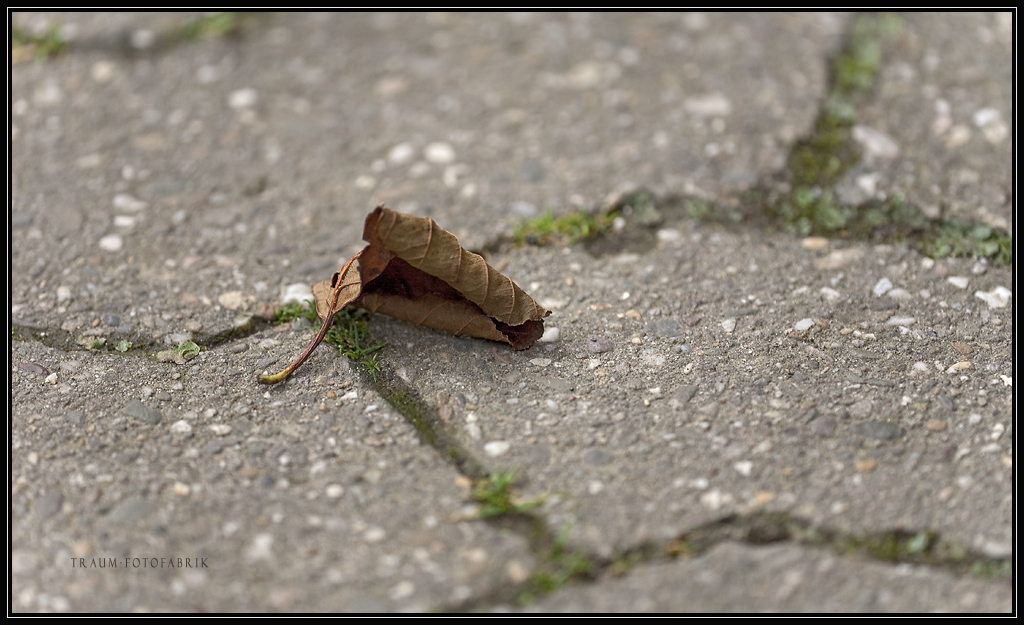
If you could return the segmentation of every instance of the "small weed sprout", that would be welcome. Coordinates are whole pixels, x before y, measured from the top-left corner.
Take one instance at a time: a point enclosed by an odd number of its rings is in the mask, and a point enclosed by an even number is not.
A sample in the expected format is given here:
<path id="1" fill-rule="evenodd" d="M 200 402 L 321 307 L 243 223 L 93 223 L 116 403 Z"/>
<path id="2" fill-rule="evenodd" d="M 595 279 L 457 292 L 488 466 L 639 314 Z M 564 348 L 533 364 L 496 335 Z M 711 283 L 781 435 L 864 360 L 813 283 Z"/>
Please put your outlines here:
<path id="1" fill-rule="evenodd" d="M 496 471 L 492 473 L 490 477 L 479 480 L 472 492 L 473 498 L 480 502 L 479 517 L 484 518 L 499 516 L 506 514 L 523 513 L 538 507 L 543 503 L 544 497 L 524 502 L 518 500 L 518 491 L 513 488 L 517 467 L 513 467 L 506 472 Z"/>

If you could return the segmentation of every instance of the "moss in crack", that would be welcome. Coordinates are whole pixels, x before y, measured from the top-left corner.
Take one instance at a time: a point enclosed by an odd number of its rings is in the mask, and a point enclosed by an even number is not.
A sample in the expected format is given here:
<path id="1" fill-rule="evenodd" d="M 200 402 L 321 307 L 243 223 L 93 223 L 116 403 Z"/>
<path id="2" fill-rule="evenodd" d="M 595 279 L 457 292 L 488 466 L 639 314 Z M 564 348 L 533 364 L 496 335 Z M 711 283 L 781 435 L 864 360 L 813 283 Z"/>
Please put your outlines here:
<path id="1" fill-rule="evenodd" d="M 381 370 L 381 364 L 377 353 L 385 347 L 385 342 L 372 342 L 368 341 L 370 332 L 367 322 L 370 313 L 351 307 L 346 307 L 334 315 L 333 322 L 324 339 L 325 342 L 335 347 L 341 355 L 346 356 L 352 360 L 376 382 Z"/>
<path id="2" fill-rule="evenodd" d="M 237 12 L 217 12 L 197 18 L 169 31 L 166 36 L 168 41 L 178 40 L 187 41 L 207 38 L 228 36 L 238 34 L 248 14 Z"/>
<path id="3" fill-rule="evenodd" d="M 157 33 L 154 41 L 141 50 L 130 45 L 127 40 L 123 43 L 125 51 L 131 53 L 164 51 L 177 45 L 202 39 L 238 36 L 246 23 L 262 15 L 258 13 L 236 12 L 216 12 L 207 14 Z M 34 59 L 45 59 L 59 54 L 69 49 L 69 42 L 62 34 L 63 26 L 55 22 L 44 35 L 36 35 L 28 30 L 15 25 L 11 29 L 11 61 L 16 63 Z M 91 43 L 78 40 L 75 47 L 88 47 Z M 110 44 L 99 43 L 104 48 Z"/>
<path id="4" fill-rule="evenodd" d="M 990 227 L 984 224 L 968 224 L 952 221 L 943 221 L 934 225 L 929 234 L 922 239 L 921 248 L 923 252 L 931 256 L 974 256 L 987 257 L 1004 264 L 1011 265 L 1013 261 L 1013 240 L 1010 234 Z"/>
<path id="5" fill-rule="evenodd" d="M 992 579 L 1009 579 L 1012 571 L 1009 560 L 989 557 L 970 552 L 961 545 L 944 540 L 937 532 L 926 530 L 911 532 L 896 530 L 859 535 L 850 535 L 819 527 L 785 513 L 765 513 L 746 516 L 731 516 L 693 530 L 669 542 L 664 549 L 667 554 L 674 557 L 694 557 L 702 554 L 715 545 L 730 540 L 758 545 L 786 541 L 816 547 L 828 547 L 841 554 L 858 554 L 889 563 L 904 563 L 923 564 L 961 574 L 969 574 Z"/>
<path id="6" fill-rule="evenodd" d="M 831 64 L 829 92 L 810 136 L 798 142 L 790 154 L 788 166 L 795 195 L 816 187 L 822 189 L 832 187 L 841 175 L 859 162 L 859 151 L 851 138 L 858 108 L 873 90 L 882 62 L 884 44 L 902 30 L 901 20 L 896 15 L 863 13 L 852 16 L 843 48 Z M 815 222 L 814 204 L 806 203 L 800 216 Z"/>
<path id="7" fill-rule="evenodd" d="M 529 605 L 544 597 L 560 590 L 571 582 L 595 579 L 599 566 L 588 554 L 568 548 L 568 539 L 571 526 L 562 531 L 554 540 L 541 522 L 537 521 L 534 532 L 533 546 L 534 554 L 539 560 L 538 567 L 526 582 L 519 589 L 515 599 L 522 605 Z"/>
<path id="8" fill-rule="evenodd" d="M 911 532 L 896 530 L 860 535 L 845 534 L 815 525 L 784 512 L 762 512 L 749 515 L 733 515 L 707 523 L 664 543 L 646 543 L 602 561 L 568 547 L 568 528 L 554 538 L 541 519 L 526 514 L 509 515 L 527 522 L 531 549 L 539 563 L 535 571 L 527 581 L 514 588 L 496 588 L 490 595 L 450 609 L 472 611 L 515 600 L 524 605 L 530 604 L 577 581 L 591 581 L 605 575 L 623 575 L 638 563 L 656 561 L 664 558 L 699 557 L 723 542 L 730 541 L 751 545 L 762 545 L 785 542 L 832 550 L 842 555 L 859 555 L 889 563 L 910 563 L 924 565 L 962 575 L 969 575 L 995 581 L 1009 581 L 1013 573 L 1012 562 L 1007 558 L 994 558 L 973 553 L 961 545 L 943 540 L 937 532 L 926 530 Z M 498 517 L 491 521 L 501 523 L 507 517 Z"/>
<path id="9" fill-rule="evenodd" d="M 664 222 L 658 205 L 661 200 L 650 191 L 640 190 L 621 196 L 598 211 L 579 210 L 557 217 L 551 209 L 541 217 L 525 221 L 514 229 L 513 238 L 518 245 L 534 245 L 538 246 L 557 245 L 569 246 L 579 242 L 587 243 L 592 249 L 594 244 L 610 239 L 612 234 L 618 239 L 610 245 L 621 247 L 630 234 L 641 233 L 648 248 L 651 237 L 643 232 Z M 626 225 L 633 226 L 626 230 Z"/>
<path id="10" fill-rule="evenodd" d="M 419 398 L 415 391 L 391 374 L 384 361 L 380 359 L 380 352 L 386 345 L 384 341 L 376 342 L 371 340 L 367 312 L 349 306 L 334 314 L 331 328 L 326 333 L 323 341 L 336 348 L 339 354 L 350 359 L 365 376 L 367 384 L 383 397 L 416 429 L 424 443 L 435 449 L 467 475 L 480 476 L 484 474 L 480 467 L 445 430 L 437 410 Z M 275 318 L 278 323 L 285 323 L 300 319 L 314 320 L 314 329 L 318 330 L 322 322 L 316 314 L 312 301 L 308 307 L 298 303 L 287 304 L 275 310 Z"/>
<path id="11" fill-rule="evenodd" d="M 313 300 L 306 300 L 305 303 L 295 302 L 290 302 L 278 307 L 274 311 L 274 321 L 279 324 L 286 323 L 299 319 L 305 319 L 311 322 L 315 322 L 318 319 Z"/>
<path id="12" fill-rule="evenodd" d="M 525 221 L 515 229 L 513 237 L 520 246 L 526 244 L 539 246 L 556 245 L 569 245 L 607 233 L 612 226 L 615 217 L 607 213 L 593 214 L 587 211 L 581 210 L 557 217 L 552 210 L 548 210 L 543 216 Z"/>
<path id="13" fill-rule="evenodd" d="M 478 514 L 480 518 L 486 518 L 509 514 L 519 514 L 527 512 L 542 505 L 544 501 L 543 497 L 528 501 L 520 500 L 518 491 L 514 487 L 517 466 L 506 471 L 493 471 L 488 477 L 477 480 L 471 496 L 480 503 Z"/>
<path id="14" fill-rule="evenodd" d="M 57 55 L 65 50 L 68 42 L 62 35 L 63 27 L 58 23 L 54 23 L 45 35 L 37 36 L 25 29 L 12 25 L 11 30 L 11 62 L 16 63 L 33 59 L 45 59 Z"/>
<path id="15" fill-rule="evenodd" d="M 473 478 L 483 477 L 486 473 L 482 467 L 445 428 L 437 409 L 421 399 L 417 393 L 391 372 L 383 361 L 376 361 L 376 372 L 371 374 L 366 367 L 362 367 L 367 383 L 399 412 L 417 431 L 424 443 L 432 447 L 463 474 Z"/>
<path id="16" fill-rule="evenodd" d="M 216 12 L 201 16 L 157 33 L 155 40 L 143 49 L 139 49 L 133 46 L 129 49 L 130 54 L 163 52 L 180 45 L 186 44 L 203 39 L 237 37 L 242 34 L 244 25 L 259 14 L 240 12 Z"/>
<path id="17" fill-rule="evenodd" d="M 810 136 L 797 142 L 788 159 L 788 192 L 768 199 L 767 193 L 753 199 L 752 205 L 774 221 L 782 222 L 794 233 L 805 236 L 812 234 L 909 244 L 928 256 L 981 256 L 1012 264 L 1012 236 L 984 226 L 947 221 L 931 221 L 901 196 L 893 195 L 883 201 L 871 201 L 859 206 L 844 205 L 832 190 L 840 177 L 860 161 L 859 150 L 852 136 L 858 110 L 871 94 L 883 61 L 883 50 L 902 30 L 901 18 L 892 14 L 856 14 L 851 20 L 843 48 L 831 64 L 829 92 Z"/>
<path id="18" fill-rule="evenodd" d="M 860 152 L 852 137 L 858 109 L 872 92 L 881 65 L 885 43 L 899 33 L 902 27 L 898 17 L 890 14 L 866 14 L 855 14 L 851 20 L 843 48 L 831 64 L 829 92 L 811 134 L 795 144 L 788 159 L 789 193 L 773 202 L 761 203 L 762 209 L 769 217 L 789 225 L 797 234 L 836 234 L 847 228 L 856 217 L 857 209 L 842 204 L 831 190 L 842 175 L 859 162 Z"/>

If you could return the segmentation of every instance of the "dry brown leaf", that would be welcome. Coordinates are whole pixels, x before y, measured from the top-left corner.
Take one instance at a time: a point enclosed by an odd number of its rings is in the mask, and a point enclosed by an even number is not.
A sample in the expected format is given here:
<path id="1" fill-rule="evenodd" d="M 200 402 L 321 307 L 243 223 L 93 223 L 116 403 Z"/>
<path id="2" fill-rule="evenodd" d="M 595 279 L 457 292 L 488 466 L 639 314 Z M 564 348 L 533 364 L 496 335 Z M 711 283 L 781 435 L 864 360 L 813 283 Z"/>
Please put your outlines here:
<path id="1" fill-rule="evenodd" d="M 431 219 L 397 213 L 381 206 L 368 216 L 363 238 L 371 243 L 371 248 L 378 243 L 414 268 L 444 281 L 468 300 L 480 307 L 483 313 L 504 324 L 515 326 L 531 321 L 539 321 L 550 313 L 541 307 L 512 281 L 489 266 L 483 258 L 462 248 L 457 237 L 441 228 Z"/>
<path id="2" fill-rule="evenodd" d="M 363 238 L 370 243 L 329 280 L 313 285 L 316 309 L 324 324 L 313 343 L 296 362 L 277 375 L 259 377 L 260 382 L 268 384 L 283 380 L 303 362 L 322 339 L 335 313 L 350 304 L 417 324 L 454 333 L 505 342 L 518 350 L 529 348 L 543 335 L 543 318 L 550 314 L 508 278 L 489 266 L 483 258 L 462 248 L 458 238 L 439 227 L 432 219 L 398 213 L 380 205 L 366 218 Z"/>
<path id="3" fill-rule="evenodd" d="M 356 254 L 341 271 L 334 274 L 331 279 L 312 285 L 312 290 L 315 300 L 315 304 L 318 316 L 326 321 L 329 316 L 339 311 L 359 297 L 362 287 L 361 271 L 363 250 Z"/>

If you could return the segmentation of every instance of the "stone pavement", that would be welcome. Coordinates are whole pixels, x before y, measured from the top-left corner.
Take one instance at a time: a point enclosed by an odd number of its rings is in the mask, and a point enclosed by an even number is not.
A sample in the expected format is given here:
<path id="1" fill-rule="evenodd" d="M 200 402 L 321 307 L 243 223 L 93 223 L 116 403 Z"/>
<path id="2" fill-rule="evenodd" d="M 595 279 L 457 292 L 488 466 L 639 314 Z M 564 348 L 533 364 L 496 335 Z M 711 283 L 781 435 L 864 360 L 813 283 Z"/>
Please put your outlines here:
<path id="1" fill-rule="evenodd" d="M 11 78 L 11 604 L 14 612 L 103 611 L 1011 611 L 1013 546 L 1012 297 L 1012 268 L 986 258 L 925 258 L 909 242 L 799 237 L 782 227 L 697 219 L 696 204 L 719 216 L 743 208 L 757 190 L 784 183 L 790 151 L 829 105 L 829 75 L 854 17 L 846 14 L 422 15 L 295 14 L 205 18 L 200 14 L 14 14 L 20 32 L 70 43 L 44 59 L 42 43 L 16 46 Z M 953 217 L 1006 230 L 1011 224 L 1012 15 L 1008 14 L 914 14 L 903 15 L 853 133 L 862 159 L 835 187 L 852 204 L 899 194 L 930 220 Z M 368 321 L 372 339 L 386 341 L 374 377 L 326 344 L 284 385 L 258 386 L 253 374 L 293 361 L 315 333 L 308 320 L 271 324 L 257 316 L 294 284 L 325 280 L 362 246 L 362 219 L 379 202 L 398 211 L 432 217 L 552 310 L 547 339 L 526 351 L 422 328 L 378 315 Z M 605 238 L 568 245 L 516 246 L 509 235 L 526 220 L 612 206 L 623 216 Z M 515 468 L 515 501 L 539 506 L 486 518 L 480 479 Z M 189 339 L 206 349 L 181 365 L 156 355 Z"/>

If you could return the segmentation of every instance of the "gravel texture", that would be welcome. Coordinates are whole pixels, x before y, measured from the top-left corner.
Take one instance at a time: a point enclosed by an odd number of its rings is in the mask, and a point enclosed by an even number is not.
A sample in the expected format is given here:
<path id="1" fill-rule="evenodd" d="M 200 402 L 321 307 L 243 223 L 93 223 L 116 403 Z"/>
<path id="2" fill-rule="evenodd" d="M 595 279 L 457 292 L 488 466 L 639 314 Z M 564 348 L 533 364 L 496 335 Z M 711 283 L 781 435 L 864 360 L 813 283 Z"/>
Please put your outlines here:
<path id="1" fill-rule="evenodd" d="M 248 16 L 237 34 L 169 38 L 199 13 L 16 13 L 12 23 L 40 37 L 56 27 L 70 43 L 58 56 L 15 61 L 11 69 L 10 434 L 11 609 L 15 612 L 513 610 L 528 589 L 542 611 L 1010 611 L 1012 582 L 1001 571 L 1013 558 L 1013 277 L 1011 267 L 972 258 L 926 258 L 901 245 L 791 235 L 746 224 L 728 228 L 697 220 L 679 198 L 697 198 L 726 213 L 759 184 L 778 177 L 795 142 L 814 127 L 848 14 L 300 14 Z M 852 133 L 864 159 L 836 185 L 836 194 L 852 202 L 901 192 L 929 218 L 954 217 L 1006 228 L 1011 220 L 1011 17 L 1006 14 L 909 14 Z M 364 216 L 379 202 L 399 211 L 432 217 L 553 311 L 542 340 L 525 352 L 374 316 L 370 339 L 384 341 L 381 385 L 325 345 L 282 386 L 258 386 L 254 374 L 290 363 L 315 335 L 310 322 L 268 323 L 265 312 L 329 276 L 360 248 Z M 776 514 L 843 540 L 888 534 L 937 535 L 952 551 L 930 564 L 899 563 L 787 537 L 773 546 L 721 539 L 699 554 L 666 559 L 683 536 Z M 633 216 L 603 240 L 550 247 L 514 246 L 509 235 L 525 219 L 598 207 L 645 188 L 659 207 L 656 217 Z M 482 520 L 473 479 L 516 468 L 515 501 L 540 504 L 524 514 Z M 592 564 L 592 575 L 540 597 L 532 584 L 567 551 Z M 388 388 L 406 391 L 436 430 L 428 433 Z"/>

